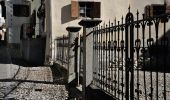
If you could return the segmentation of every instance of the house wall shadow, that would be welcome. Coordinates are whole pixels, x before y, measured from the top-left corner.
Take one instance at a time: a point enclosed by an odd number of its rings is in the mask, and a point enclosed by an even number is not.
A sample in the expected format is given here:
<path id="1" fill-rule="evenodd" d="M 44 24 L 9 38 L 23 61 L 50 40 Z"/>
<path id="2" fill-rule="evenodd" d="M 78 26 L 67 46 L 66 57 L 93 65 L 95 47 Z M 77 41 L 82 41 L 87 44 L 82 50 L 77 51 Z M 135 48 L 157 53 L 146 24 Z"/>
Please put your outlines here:
<path id="1" fill-rule="evenodd" d="M 67 5 L 61 8 L 61 24 L 64 24 L 71 21 L 75 20 L 77 18 L 72 18 L 71 15 L 71 4 L 70 4 L 68 5 Z"/>

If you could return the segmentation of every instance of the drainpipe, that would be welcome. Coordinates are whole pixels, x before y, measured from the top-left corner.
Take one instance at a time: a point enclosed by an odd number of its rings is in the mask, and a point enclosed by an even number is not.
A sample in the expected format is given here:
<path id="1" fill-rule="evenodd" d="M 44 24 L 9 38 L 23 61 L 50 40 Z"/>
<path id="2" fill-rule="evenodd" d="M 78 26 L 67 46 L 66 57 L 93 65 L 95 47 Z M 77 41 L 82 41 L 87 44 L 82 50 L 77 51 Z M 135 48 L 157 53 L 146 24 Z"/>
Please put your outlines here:
<path id="1" fill-rule="evenodd" d="M 69 45 L 68 50 L 68 59 L 69 57 L 68 61 L 69 59 L 68 64 L 68 83 L 69 83 L 75 79 L 77 78 L 78 80 L 78 82 L 75 83 L 79 83 L 79 70 L 77 63 L 78 64 L 77 60 L 78 62 L 77 56 L 78 58 L 77 53 L 77 49 L 79 48 L 75 47 L 76 42 L 75 44 L 75 42 L 76 38 L 77 40 L 79 36 L 79 32 L 81 28 L 81 27 L 70 26 L 65 29 L 67 30 L 69 34 L 69 38 L 68 45 L 69 43 L 68 47 Z"/>
<path id="2" fill-rule="evenodd" d="M 92 75 L 93 71 L 92 68 L 93 64 L 92 60 L 93 62 L 93 56 L 92 58 L 93 53 L 92 51 L 93 45 L 92 46 L 93 42 L 89 42 L 94 40 L 93 39 L 88 39 L 87 37 L 87 35 L 91 33 L 93 27 L 97 26 L 100 22 L 101 24 L 101 20 L 93 19 L 84 19 L 80 21 L 79 24 L 79 25 L 83 26 L 83 85 L 82 89 L 83 93 L 82 97 L 83 95 L 83 100 L 86 100 L 86 87 L 91 84 L 90 83 L 92 80 Z M 86 41 L 87 39 L 89 40 L 87 41 Z"/>

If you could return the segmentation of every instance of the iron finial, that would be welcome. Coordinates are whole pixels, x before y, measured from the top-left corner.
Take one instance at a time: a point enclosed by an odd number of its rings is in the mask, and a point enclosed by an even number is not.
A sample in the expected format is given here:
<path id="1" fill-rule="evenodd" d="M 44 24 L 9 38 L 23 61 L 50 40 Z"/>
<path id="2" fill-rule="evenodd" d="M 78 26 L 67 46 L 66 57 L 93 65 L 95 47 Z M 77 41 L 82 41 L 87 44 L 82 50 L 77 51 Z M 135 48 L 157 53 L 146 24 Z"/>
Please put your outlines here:
<path id="1" fill-rule="evenodd" d="M 139 15 L 139 12 L 137 8 L 137 15 Z"/>
<path id="2" fill-rule="evenodd" d="M 109 18 L 109 28 L 111 23 L 110 19 Z"/>
<path id="3" fill-rule="evenodd" d="M 128 9 L 130 13 L 131 6 L 130 8 L 130 3 Z"/>
<path id="4" fill-rule="evenodd" d="M 124 19 L 122 14 L 122 25 L 123 23 L 123 19 Z"/>

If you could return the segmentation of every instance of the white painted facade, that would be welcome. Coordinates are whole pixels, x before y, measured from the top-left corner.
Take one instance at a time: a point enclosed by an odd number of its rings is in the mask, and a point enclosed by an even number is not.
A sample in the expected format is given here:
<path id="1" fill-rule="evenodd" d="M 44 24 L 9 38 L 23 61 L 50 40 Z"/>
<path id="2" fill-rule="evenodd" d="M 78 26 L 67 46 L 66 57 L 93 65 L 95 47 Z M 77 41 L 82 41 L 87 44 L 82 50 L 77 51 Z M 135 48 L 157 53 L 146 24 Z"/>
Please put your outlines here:
<path id="1" fill-rule="evenodd" d="M 33 10 L 35 9 L 37 12 L 39 5 L 40 7 L 41 1 L 42 0 L 7 0 L 5 1 L 6 9 L 6 19 L 7 35 L 7 39 L 8 43 L 10 43 L 19 44 L 20 42 L 20 37 L 21 25 L 25 23 L 30 23 L 30 17 L 32 13 Z M 17 17 L 13 15 L 13 4 L 29 5 L 30 7 L 30 16 L 26 17 Z M 36 32 L 38 32 L 37 29 L 38 31 L 39 27 L 37 24 L 35 31 L 36 29 Z M 37 17 L 36 19 L 36 23 L 39 23 L 39 21 Z M 37 34 L 39 33 L 35 33 Z"/>
<path id="2" fill-rule="evenodd" d="M 82 18 L 76 18 L 76 19 L 71 17 L 71 0 L 46 0 L 46 33 L 48 34 L 47 39 L 48 42 L 50 40 L 49 44 L 47 43 L 46 45 L 47 49 L 46 51 L 46 55 L 52 58 L 54 55 L 54 47 L 53 43 L 55 38 L 63 35 L 67 35 L 69 33 L 66 31 L 66 27 L 71 26 L 79 26 L 78 23 Z M 76 1 L 97 1 L 101 2 L 101 18 L 100 18 L 102 21 L 101 25 L 103 25 L 105 23 L 107 24 L 109 21 L 114 22 L 115 18 L 120 21 L 123 15 L 125 19 L 125 17 L 128 12 L 129 4 L 131 8 L 131 12 L 133 13 L 135 19 L 136 19 L 136 15 L 137 9 L 139 12 L 139 19 L 141 19 L 143 12 L 144 14 L 144 9 L 146 5 L 157 4 L 164 4 L 164 1 L 166 1 L 167 5 L 170 5 L 170 0 L 129 0 L 73 0 Z M 162 26 L 162 24 L 160 24 L 160 29 Z M 82 33 L 82 30 L 81 29 L 80 34 Z M 162 31 L 162 29 L 159 30 Z M 124 21 L 125 23 L 125 20 Z"/>

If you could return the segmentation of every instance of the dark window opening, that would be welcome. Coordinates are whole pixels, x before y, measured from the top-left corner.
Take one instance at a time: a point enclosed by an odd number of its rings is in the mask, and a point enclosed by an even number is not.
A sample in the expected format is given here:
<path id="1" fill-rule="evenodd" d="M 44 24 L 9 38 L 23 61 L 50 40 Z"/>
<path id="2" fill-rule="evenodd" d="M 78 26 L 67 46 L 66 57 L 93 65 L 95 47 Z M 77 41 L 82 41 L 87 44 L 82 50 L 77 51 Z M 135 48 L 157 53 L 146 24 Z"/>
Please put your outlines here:
<path id="1" fill-rule="evenodd" d="M 147 5 L 145 8 L 145 17 L 149 17 L 150 16 L 150 17 L 157 16 L 163 14 L 167 13 L 166 12 L 166 6 L 162 4 L 163 5 L 159 4 L 153 4 L 151 5 Z M 151 15 L 149 15 L 149 14 L 150 14 Z"/>
<path id="2" fill-rule="evenodd" d="M 0 4 L 2 8 L 1 10 L 2 12 L 2 17 L 6 18 L 6 11 L 5 2 L 3 1 L 1 1 Z"/>
<path id="3" fill-rule="evenodd" d="M 29 17 L 30 13 L 30 9 L 28 5 L 13 5 L 13 15 L 19 17 Z"/>
<path id="4" fill-rule="evenodd" d="M 163 14 L 165 14 L 166 9 L 164 5 L 157 5 L 153 6 L 153 15 L 155 16 Z"/>

